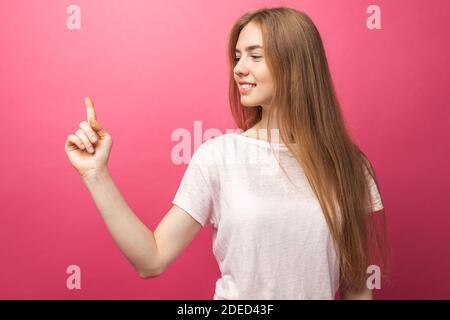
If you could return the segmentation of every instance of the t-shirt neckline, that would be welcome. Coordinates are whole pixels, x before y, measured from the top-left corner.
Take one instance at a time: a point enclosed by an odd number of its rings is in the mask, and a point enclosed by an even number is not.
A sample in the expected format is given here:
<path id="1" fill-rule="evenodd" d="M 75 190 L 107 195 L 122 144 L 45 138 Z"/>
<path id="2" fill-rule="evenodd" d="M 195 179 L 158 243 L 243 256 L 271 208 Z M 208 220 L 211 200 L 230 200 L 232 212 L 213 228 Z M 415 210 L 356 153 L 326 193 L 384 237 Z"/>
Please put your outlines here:
<path id="1" fill-rule="evenodd" d="M 270 142 L 267 140 L 259 139 L 247 136 L 237 133 L 230 133 L 233 135 L 252 143 L 260 145 L 267 147 L 270 147 L 271 144 L 274 147 L 284 149 L 288 149 L 286 145 L 283 143 Z"/>

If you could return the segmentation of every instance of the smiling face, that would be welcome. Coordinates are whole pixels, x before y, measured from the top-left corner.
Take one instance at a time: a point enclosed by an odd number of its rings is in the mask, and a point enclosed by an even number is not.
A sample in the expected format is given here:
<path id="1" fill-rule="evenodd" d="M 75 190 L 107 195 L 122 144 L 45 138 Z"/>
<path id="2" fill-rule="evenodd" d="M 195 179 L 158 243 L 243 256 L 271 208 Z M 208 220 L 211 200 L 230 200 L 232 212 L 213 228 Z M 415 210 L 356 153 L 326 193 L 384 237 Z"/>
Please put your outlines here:
<path id="1" fill-rule="evenodd" d="M 234 78 L 239 89 L 241 100 L 241 104 L 248 107 L 255 106 L 261 106 L 265 107 L 269 104 L 273 94 L 273 81 L 264 56 L 262 33 L 258 24 L 250 21 L 241 31 L 236 46 L 235 56 L 236 58 L 236 64 L 234 68 Z M 250 83 L 250 85 L 242 84 L 242 82 Z"/>

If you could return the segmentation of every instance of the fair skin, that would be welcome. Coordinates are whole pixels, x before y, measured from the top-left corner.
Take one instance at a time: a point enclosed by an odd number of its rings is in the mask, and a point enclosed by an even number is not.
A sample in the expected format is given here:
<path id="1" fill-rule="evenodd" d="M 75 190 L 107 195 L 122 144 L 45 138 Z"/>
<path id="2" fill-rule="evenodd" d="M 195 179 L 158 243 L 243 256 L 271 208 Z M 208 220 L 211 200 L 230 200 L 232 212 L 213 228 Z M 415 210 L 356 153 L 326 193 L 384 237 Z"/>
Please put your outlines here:
<path id="1" fill-rule="evenodd" d="M 91 98 L 85 98 L 87 121 L 82 121 L 76 133 L 68 136 L 65 145 L 65 152 L 72 165 L 78 172 L 91 195 L 110 234 L 122 252 L 133 266 L 141 278 L 153 278 L 163 273 L 166 269 L 189 244 L 201 228 L 201 225 L 182 209 L 174 205 L 170 209 L 153 232 L 147 228 L 130 208 L 120 193 L 109 172 L 107 164 L 112 145 L 112 137 L 97 120 L 95 111 Z M 92 146 L 92 152 L 88 151 Z"/>
<path id="2" fill-rule="evenodd" d="M 234 68 L 234 79 L 239 88 L 239 81 L 244 81 L 257 85 L 249 91 L 241 93 L 241 103 L 244 107 L 253 108 L 261 106 L 262 110 L 262 117 L 260 121 L 242 134 L 256 138 L 260 137 L 264 140 L 267 140 L 267 131 L 270 130 L 278 129 L 273 116 L 270 124 L 268 121 L 268 113 L 271 107 L 270 102 L 273 91 L 273 81 L 264 56 L 264 52 L 262 34 L 258 25 L 253 22 L 249 22 L 241 31 L 236 46 L 235 54 L 236 60 L 236 64 Z"/>
<path id="3" fill-rule="evenodd" d="M 178 206 L 174 205 L 170 208 L 153 232 L 148 228 L 144 224 L 131 209 L 122 196 L 109 172 L 108 161 L 112 147 L 112 137 L 99 122 L 91 98 L 85 98 L 87 120 L 81 122 L 75 134 L 70 134 L 65 143 L 65 152 L 71 164 L 78 172 L 90 194 L 109 232 L 121 251 L 132 265 L 140 277 L 144 279 L 153 278 L 161 275 L 184 250 L 198 233 L 202 227 L 192 216 Z M 235 69 L 236 81 L 243 79 L 249 82 L 253 81 L 258 85 L 252 93 L 241 97 L 243 103 L 249 107 L 261 105 L 265 111 L 261 122 L 254 129 L 266 128 L 269 124 L 267 122 L 267 111 L 269 107 L 267 103 L 270 99 L 272 82 L 266 66 L 263 59 L 258 61 L 250 56 L 257 51 L 245 51 L 246 46 L 254 44 L 262 44 L 261 34 L 256 27 L 249 23 L 242 31 L 236 49 L 240 51 L 241 58 Z M 363 294 L 347 295 L 348 298 L 362 298 Z M 275 128 L 272 123 L 268 129 Z M 260 49 L 259 56 L 263 53 Z"/>

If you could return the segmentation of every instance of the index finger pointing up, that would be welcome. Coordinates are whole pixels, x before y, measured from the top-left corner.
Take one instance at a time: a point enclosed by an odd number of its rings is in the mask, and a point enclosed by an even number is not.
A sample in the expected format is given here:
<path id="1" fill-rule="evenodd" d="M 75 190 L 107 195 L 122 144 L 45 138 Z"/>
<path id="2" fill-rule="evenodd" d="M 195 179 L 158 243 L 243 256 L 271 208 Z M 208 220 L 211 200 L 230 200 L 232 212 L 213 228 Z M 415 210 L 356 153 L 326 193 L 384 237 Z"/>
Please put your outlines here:
<path id="1" fill-rule="evenodd" d="M 89 98 L 91 97 L 85 97 L 85 103 L 87 110 L 87 119 L 89 124 L 91 124 L 95 121 L 94 120 L 96 121 L 96 115 L 94 107 L 91 99 Z"/>

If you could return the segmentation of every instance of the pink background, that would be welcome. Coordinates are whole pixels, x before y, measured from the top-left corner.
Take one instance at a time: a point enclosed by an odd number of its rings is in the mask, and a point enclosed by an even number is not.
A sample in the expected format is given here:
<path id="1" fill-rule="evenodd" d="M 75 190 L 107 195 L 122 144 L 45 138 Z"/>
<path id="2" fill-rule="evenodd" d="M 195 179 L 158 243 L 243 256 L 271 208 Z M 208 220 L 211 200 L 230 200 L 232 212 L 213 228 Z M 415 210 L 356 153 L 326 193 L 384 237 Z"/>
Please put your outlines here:
<path id="1" fill-rule="evenodd" d="M 211 229 L 204 229 L 162 277 L 148 280 L 141 280 L 114 243 L 81 180 L 66 158 L 63 147 L 67 135 L 77 130 L 79 122 L 85 120 L 84 96 L 91 96 L 96 107 L 98 119 L 113 136 L 114 144 L 109 164 L 111 172 L 122 194 L 136 214 L 153 230 L 168 210 L 186 166 L 172 163 L 170 153 L 176 142 L 170 140 L 171 132 L 184 127 L 192 133 L 195 119 L 203 121 L 203 130 L 234 128 L 228 105 L 226 39 L 232 24 L 244 12 L 264 6 L 290 6 L 305 11 L 315 22 L 322 35 L 340 101 L 355 140 L 368 155 L 377 171 L 388 221 L 392 252 L 393 275 L 391 281 L 375 293 L 377 297 L 387 299 L 450 299 L 450 209 L 448 203 L 450 186 L 449 145 L 450 127 L 449 58 L 450 2 L 446 0 L 405 0 L 219 1 L 196 0 L 182 1 L 86 1 L 30 1 L 19 0 L 0 4 L 0 146 L 2 155 L 0 159 L 0 299 L 211 299 L 219 271 L 211 251 Z M 382 12 L 382 30 L 367 30 L 365 9 L 372 4 L 380 5 Z M 68 30 L 66 9 L 71 3 L 81 7 L 81 30 Z M 72 264 L 81 266 L 81 290 L 68 290 L 66 268 Z"/>

